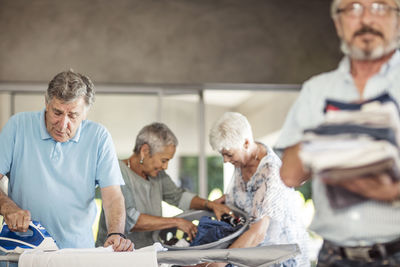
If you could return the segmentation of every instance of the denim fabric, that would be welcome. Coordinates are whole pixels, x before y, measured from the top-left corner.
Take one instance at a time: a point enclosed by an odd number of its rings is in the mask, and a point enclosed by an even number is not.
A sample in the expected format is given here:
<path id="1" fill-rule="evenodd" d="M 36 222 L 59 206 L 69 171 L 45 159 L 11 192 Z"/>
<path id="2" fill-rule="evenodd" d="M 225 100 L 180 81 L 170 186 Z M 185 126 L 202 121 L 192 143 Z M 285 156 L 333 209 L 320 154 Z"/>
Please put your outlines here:
<path id="1" fill-rule="evenodd" d="M 214 220 L 210 217 L 206 216 L 201 217 L 199 222 L 197 235 L 194 239 L 190 244 L 190 246 L 197 246 L 214 242 L 223 238 L 233 233 L 238 230 L 242 226 L 233 227 L 228 223 L 222 221 Z"/>

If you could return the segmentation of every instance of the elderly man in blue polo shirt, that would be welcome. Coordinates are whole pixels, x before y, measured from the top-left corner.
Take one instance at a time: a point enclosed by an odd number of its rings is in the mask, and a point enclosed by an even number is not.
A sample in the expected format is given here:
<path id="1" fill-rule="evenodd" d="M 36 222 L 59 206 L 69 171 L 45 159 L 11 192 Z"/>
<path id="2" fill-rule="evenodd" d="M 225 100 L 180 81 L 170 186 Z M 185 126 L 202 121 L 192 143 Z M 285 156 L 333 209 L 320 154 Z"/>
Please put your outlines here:
<path id="1" fill-rule="evenodd" d="M 112 245 L 115 251 L 128 251 L 133 249 L 133 243 L 123 235 L 125 220 L 124 199 L 119 186 L 123 183 L 113 143 L 109 133 L 103 126 L 85 119 L 94 99 L 94 86 L 88 77 L 70 70 L 57 74 L 49 84 L 45 97 L 46 108 L 41 111 L 20 113 L 11 117 L 0 133 L 0 178 L 6 175 L 10 178 L 8 197 L 0 191 L 0 213 L 12 231 L 27 231 L 30 220 L 40 221 L 56 241 L 60 248 L 89 248 L 94 246 L 92 227 L 97 211 L 94 199 L 96 185 L 100 186 L 104 209 L 107 217 L 108 235 L 104 246 Z"/>

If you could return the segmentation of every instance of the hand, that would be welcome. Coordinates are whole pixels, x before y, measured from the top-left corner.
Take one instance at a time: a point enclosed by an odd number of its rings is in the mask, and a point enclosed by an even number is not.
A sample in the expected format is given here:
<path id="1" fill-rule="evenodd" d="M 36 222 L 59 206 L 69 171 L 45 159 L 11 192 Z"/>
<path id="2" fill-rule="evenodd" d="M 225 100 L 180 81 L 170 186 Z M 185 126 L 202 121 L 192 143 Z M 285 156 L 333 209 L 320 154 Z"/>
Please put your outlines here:
<path id="1" fill-rule="evenodd" d="M 23 210 L 14 204 L 4 208 L 5 211 L 3 216 L 4 216 L 5 223 L 6 223 L 11 231 L 16 232 L 26 232 L 28 229 L 31 219 L 31 215 L 29 211 L 27 210 Z"/>
<path id="2" fill-rule="evenodd" d="M 393 182 L 392 178 L 386 173 L 383 173 L 375 176 L 361 177 L 338 182 L 333 183 L 328 181 L 325 181 L 327 184 L 340 186 L 352 192 L 363 196 L 367 198 L 379 201 L 392 201 L 399 197 L 400 193 L 400 187 L 399 182 Z"/>
<path id="3" fill-rule="evenodd" d="M 112 245 L 114 251 L 117 252 L 129 251 L 133 251 L 134 247 L 134 245 L 130 239 L 126 239 L 118 235 L 110 235 L 106 240 L 104 244 L 104 247 L 108 247 L 108 246 Z"/>
<path id="4" fill-rule="evenodd" d="M 213 202 L 208 202 L 208 207 L 213 210 L 213 211 L 219 221 L 221 218 L 222 214 L 226 213 L 227 214 L 232 214 L 232 213 L 231 209 L 227 206 L 223 204 L 221 204 L 215 201 L 211 201 Z"/>
<path id="5" fill-rule="evenodd" d="M 192 222 L 182 218 L 176 218 L 177 222 L 177 228 L 185 232 L 188 236 L 190 240 L 193 240 L 197 233 L 197 227 Z"/>
<path id="6" fill-rule="evenodd" d="M 226 199 L 226 195 L 225 194 L 223 195 L 219 198 L 213 201 L 214 202 L 220 204 L 225 204 Z"/>

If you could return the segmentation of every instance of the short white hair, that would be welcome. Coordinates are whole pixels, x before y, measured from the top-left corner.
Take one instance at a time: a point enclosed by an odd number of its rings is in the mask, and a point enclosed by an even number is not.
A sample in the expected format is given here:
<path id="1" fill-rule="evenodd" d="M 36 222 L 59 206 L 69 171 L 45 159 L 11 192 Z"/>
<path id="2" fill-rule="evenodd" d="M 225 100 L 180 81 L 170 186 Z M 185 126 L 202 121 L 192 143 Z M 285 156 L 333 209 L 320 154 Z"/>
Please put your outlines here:
<path id="1" fill-rule="evenodd" d="M 334 20 L 337 16 L 337 13 L 338 7 L 341 1 L 342 0 L 333 0 L 331 6 L 331 16 Z M 394 1 L 396 4 L 399 9 L 400 7 L 400 0 L 394 0 Z"/>
<path id="2" fill-rule="evenodd" d="M 150 149 L 150 155 L 154 155 L 154 154 L 162 151 L 166 146 L 172 145 L 176 147 L 178 145 L 178 141 L 174 133 L 170 130 L 166 124 L 158 122 L 154 122 L 154 123 L 147 125 L 141 129 L 136 138 L 135 146 L 133 152 L 138 155 L 140 154 L 140 151 L 144 144 L 148 145 Z"/>
<path id="3" fill-rule="evenodd" d="M 251 127 L 246 117 L 240 113 L 234 112 L 225 112 L 222 117 L 215 122 L 210 131 L 209 136 L 209 140 L 210 144 L 214 150 L 220 152 L 224 149 L 240 148 L 244 143 L 247 138 L 251 142 L 253 142 L 253 135 Z"/>

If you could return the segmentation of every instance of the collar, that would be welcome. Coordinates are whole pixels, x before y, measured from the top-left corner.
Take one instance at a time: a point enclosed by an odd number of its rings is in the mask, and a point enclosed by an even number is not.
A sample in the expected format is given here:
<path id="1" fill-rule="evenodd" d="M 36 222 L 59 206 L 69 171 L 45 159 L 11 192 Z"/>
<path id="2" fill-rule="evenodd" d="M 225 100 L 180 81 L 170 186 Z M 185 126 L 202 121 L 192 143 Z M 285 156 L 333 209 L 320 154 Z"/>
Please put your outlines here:
<path id="1" fill-rule="evenodd" d="M 45 108 L 41 111 L 40 116 L 40 131 L 41 139 L 44 140 L 48 139 L 52 139 L 54 140 L 52 136 L 48 133 L 45 122 L 45 112 L 46 112 Z M 74 137 L 67 141 L 72 141 L 76 143 L 79 142 L 82 125 L 82 123 L 81 123 L 78 128 Z"/>

